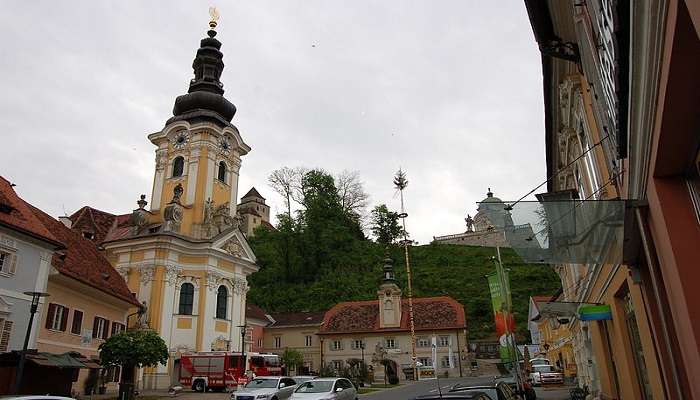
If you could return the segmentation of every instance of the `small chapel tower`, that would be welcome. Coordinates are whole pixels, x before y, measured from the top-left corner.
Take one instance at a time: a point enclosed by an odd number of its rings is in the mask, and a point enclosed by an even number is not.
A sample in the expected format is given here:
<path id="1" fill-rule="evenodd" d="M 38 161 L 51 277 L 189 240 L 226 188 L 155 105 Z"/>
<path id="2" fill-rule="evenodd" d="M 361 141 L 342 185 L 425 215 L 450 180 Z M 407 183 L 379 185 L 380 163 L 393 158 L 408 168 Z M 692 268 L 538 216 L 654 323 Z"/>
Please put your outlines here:
<path id="1" fill-rule="evenodd" d="M 396 282 L 393 267 L 393 260 L 387 255 L 384 261 L 383 272 L 383 279 L 378 291 L 378 296 L 380 316 L 380 329 L 400 327 L 401 323 L 401 300 L 402 292 Z"/>

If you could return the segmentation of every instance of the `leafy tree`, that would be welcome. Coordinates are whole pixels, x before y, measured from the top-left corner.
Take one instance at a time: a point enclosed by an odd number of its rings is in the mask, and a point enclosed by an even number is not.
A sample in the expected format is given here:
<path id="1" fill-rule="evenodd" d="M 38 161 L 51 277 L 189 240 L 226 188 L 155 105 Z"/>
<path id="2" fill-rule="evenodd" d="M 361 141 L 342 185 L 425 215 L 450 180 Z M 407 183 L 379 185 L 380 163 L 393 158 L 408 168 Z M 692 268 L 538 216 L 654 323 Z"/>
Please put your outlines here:
<path id="1" fill-rule="evenodd" d="M 301 352 L 295 349 L 285 348 L 285 349 L 280 359 L 282 363 L 288 370 L 295 369 L 299 366 L 303 365 L 304 360 L 303 355 Z"/>
<path id="2" fill-rule="evenodd" d="M 119 398 L 124 398 L 122 392 L 125 392 L 126 399 L 133 399 L 133 377 L 135 367 L 153 367 L 159 364 L 166 365 L 169 356 L 167 346 L 161 337 L 154 330 L 131 330 L 111 336 L 99 346 L 100 361 L 103 366 L 122 366 L 122 372 Z"/>
<path id="3" fill-rule="evenodd" d="M 384 245 L 388 245 L 392 244 L 403 235 L 403 229 L 398 221 L 398 213 L 389 210 L 385 204 L 381 204 L 374 208 L 371 213 L 371 230 L 377 242 Z"/>

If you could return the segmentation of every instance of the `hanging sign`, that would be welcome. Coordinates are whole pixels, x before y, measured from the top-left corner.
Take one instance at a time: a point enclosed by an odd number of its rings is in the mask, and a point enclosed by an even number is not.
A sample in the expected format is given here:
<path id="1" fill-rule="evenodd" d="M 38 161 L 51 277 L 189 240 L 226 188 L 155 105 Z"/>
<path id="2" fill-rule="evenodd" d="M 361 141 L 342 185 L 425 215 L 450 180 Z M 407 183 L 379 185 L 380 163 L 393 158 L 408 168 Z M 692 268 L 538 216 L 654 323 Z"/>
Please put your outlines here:
<path id="1" fill-rule="evenodd" d="M 610 305 L 585 305 L 580 307 L 579 308 L 578 312 L 580 321 L 610 320 L 612 320 L 612 316 L 611 309 Z"/>

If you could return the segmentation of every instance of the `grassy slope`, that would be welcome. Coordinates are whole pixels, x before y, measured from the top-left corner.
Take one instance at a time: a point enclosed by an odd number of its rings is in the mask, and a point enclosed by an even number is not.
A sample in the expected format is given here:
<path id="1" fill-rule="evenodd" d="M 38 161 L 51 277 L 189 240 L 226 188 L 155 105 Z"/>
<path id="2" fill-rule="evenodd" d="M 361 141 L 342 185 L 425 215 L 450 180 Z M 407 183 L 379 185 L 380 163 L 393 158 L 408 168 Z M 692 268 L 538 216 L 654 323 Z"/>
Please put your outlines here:
<path id="1" fill-rule="evenodd" d="M 414 293 L 416 297 L 450 295 L 465 306 L 470 339 L 482 338 L 494 335 L 493 313 L 485 275 L 495 270 L 491 257 L 495 255 L 495 248 L 432 244 L 409 248 L 413 273 Z M 253 275 L 248 299 L 269 311 L 281 311 L 324 310 L 341 301 L 375 299 L 381 275 L 383 252 L 377 245 L 357 249 L 369 265 L 357 268 L 345 268 L 327 273 L 308 283 L 290 284 L 280 282 L 278 273 L 274 271 L 262 271 Z M 502 249 L 503 265 L 510 270 L 513 303 L 518 333 L 526 336 L 527 324 L 528 300 L 530 295 L 552 295 L 560 286 L 559 279 L 550 267 L 543 265 L 523 264 L 511 249 Z M 406 276 L 403 249 L 393 248 L 390 255 L 395 261 L 394 267 L 399 284 L 405 289 Z"/>

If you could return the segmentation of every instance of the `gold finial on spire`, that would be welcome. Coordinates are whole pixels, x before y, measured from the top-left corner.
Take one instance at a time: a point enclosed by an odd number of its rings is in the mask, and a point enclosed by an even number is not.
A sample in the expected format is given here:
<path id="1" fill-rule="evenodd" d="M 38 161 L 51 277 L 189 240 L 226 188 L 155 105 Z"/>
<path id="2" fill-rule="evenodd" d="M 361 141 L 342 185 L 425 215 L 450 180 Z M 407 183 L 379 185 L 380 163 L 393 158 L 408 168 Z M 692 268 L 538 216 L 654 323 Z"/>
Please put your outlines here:
<path id="1" fill-rule="evenodd" d="M 210 7 L 209 10 L 209 14 L 211 18 L 210 22 L 209 23 L 210 28 L 212 29 L 216 28 L 218 19 L 220 15 L 216 7 Z"/>

